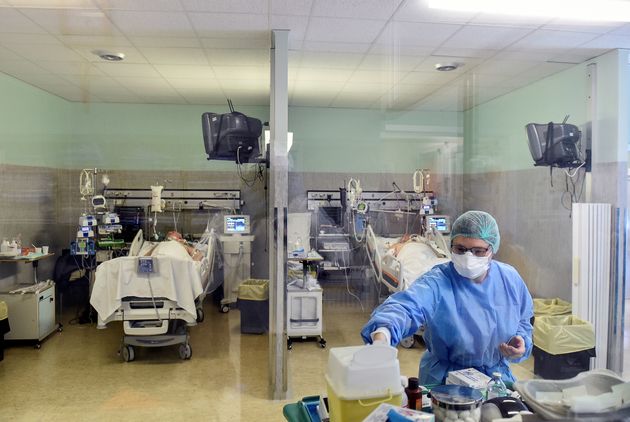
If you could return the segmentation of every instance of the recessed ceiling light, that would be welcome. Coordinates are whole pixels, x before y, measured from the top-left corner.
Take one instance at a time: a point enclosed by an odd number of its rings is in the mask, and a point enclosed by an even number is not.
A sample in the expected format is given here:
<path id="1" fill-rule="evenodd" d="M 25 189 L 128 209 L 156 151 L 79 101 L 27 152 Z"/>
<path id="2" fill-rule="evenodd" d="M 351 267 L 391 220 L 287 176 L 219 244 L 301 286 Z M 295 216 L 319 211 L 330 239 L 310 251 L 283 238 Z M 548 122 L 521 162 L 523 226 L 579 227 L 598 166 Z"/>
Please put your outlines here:
<path id="1" fill-rule="evenodd" d="M 439 64 L 435 64 L 435 69 L 438 71 L 445 71 L 443 72 L 456 70 L 460 65 L 459 63 L 437 63 Z"/>
<path id="2" fill-rule="evenodd" d="M 95 50 L 91 52 L 96 55 L 101 58 L 101 59 L 106 61 L 115 62 L 124 60 L 126 54 L 118 52 L 113 52 L 102 50 Z"/>

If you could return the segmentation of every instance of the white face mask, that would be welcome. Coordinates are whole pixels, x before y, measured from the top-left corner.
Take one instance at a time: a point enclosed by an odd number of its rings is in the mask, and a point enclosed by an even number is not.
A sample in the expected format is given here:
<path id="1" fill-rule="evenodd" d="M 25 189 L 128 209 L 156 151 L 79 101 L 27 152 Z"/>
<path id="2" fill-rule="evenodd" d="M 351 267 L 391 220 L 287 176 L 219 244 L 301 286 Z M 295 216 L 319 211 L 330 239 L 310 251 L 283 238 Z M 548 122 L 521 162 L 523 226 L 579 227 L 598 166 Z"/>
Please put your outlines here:
<path id="1" fill-rule="evenodd" d="M 475 279 L 483 275 L 488 270 L 490 262 L 490 256 L 480 257 L 475 256 L 469 251 L 462 255 L 455 254 L 453 253 L 451 258 L 457 272 L 463 277 L 471 279 Z"/>

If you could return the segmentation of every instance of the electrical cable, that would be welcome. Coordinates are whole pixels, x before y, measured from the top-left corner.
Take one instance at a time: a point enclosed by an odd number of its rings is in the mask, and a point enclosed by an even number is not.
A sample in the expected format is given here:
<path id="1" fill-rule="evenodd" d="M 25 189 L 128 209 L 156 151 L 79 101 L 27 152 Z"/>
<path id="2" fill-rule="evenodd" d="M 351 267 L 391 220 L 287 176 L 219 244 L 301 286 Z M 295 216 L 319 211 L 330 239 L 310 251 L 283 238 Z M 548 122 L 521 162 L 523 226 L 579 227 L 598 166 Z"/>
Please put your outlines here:
<path id="1" fill-rule="evenodd" d="M 147 280 L 149 287 L 151 295 L 151 298 L 156 317 L 159 322 L 162 323 L 162 320 L 157 309 L 157 306 L 155 300 L 154 294 L 152 289 L 152 285 L 150 279 L 150 273 L 146 273 L 147 275 Z"/>

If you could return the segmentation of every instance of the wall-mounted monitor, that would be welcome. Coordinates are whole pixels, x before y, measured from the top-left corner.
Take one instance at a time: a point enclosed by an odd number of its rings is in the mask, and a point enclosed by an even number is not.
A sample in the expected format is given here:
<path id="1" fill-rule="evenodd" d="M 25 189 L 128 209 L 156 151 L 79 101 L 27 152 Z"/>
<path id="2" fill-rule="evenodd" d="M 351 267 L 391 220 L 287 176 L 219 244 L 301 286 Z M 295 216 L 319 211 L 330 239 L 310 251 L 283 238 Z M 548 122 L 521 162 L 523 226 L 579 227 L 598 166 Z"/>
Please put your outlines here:
<path id="1" fill-rule="evenodd" d="M 224 234 L 249 234 L 251 231 L 250 216 L 246 215 L 224 215 Z"/>
<path id="2" fill-rule="evenodd" d="M 259 138 L 262 132 L 262 124 L 260 120 L 245 115 L 235 111 L 230 112 L 232 113 L 220 114 L 207 112 L 202 115 L 202 126 L 205 150 L 207 155 L 208 160 L 223 160 L 234 161 L 238 163 L 246 163 L 259 155 Z"/>

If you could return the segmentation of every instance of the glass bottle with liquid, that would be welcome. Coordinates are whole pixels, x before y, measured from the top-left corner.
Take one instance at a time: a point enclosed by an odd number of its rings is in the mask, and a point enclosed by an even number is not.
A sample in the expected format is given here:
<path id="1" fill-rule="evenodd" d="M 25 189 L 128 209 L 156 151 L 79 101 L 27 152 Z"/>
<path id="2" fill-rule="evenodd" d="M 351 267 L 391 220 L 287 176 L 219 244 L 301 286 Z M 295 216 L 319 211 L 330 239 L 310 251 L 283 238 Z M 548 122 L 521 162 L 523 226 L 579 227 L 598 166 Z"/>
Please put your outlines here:
<path id="1" fill-rule="evenodd" d="M 502 379 L 502 374 L 499 372 L 493 372 L 492 379 L 488 382 L 487 387 L 487 400 L 489 400 L 498 397 L 504 397 L 508 395 L 507 388 Z"/>

